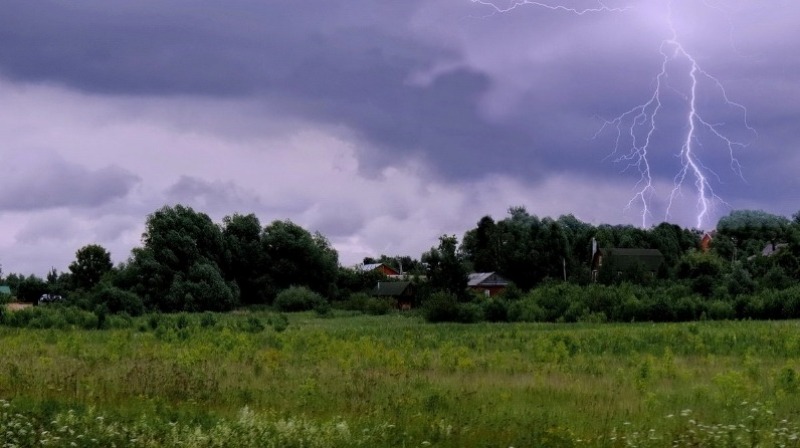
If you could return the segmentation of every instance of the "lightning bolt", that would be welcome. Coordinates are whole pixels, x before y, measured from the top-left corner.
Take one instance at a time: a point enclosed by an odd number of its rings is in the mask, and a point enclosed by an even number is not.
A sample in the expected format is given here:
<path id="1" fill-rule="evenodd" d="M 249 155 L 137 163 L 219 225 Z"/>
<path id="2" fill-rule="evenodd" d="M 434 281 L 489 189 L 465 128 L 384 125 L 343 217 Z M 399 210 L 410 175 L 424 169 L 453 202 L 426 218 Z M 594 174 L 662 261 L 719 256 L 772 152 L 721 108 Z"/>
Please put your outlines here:
<path id="1" fill-rule="evenodd" d="M 491 7 L 495 13 L 505 13 L 522 6 L 529 5 L 557 11 L 567 12 L 579 15 L 583 15 L 588 13 L 605 12 L 623 12 L 630 7 L 620 8 L 609 7 L 599 0 L 596 2 L 598 6 L 591 8 L 575 8 L 556 4 L 554 5 L 541 2 L 526 0 L 512 0 L 507 7 L 499 6 L 491 1 L 481 0 L 471 0 L 472 2 Z"/>
<path id="2" fill-rule="evenodd" d="M 698 101 L 702 95 L 708 93 L 722 100 L 725 106 L 739 112 L 747 132 L 757 135 L 756 130 L 749 125 L 745 106 L 730 99 L 721 81 L 703 69 L 694 56 L 689 52 L 681 41 L 673 21 L 673 0 L 668 0 L 666 21 L 671 35 L 662 41 L 659 48 L 661 59 L 660 69 L 655 77 L 655 86 L 646 101 L 635 106 L 610 120 L 603 120 L 603 124 L 595 134 L 595 139 L 608 130 L 616 135 L 613 149 L 609 157 L 614 157 L 615 162 L 625 164 L 623 171 L 636 170 L 640 176 L 634 187 L 635 193 L 626 206 L 626 210 L 640 208 L 642 227 L 646 227 L 649 218 L 653 217 L 650 202 L 656 194 L 654 176 L 650 159 L 651 152 L 655 150 L 653 140 L 659 129 L 660 118 L 668 113 L 678 113 L 685 114 L 682 120 L 685 127 L 680 146 L 676 153 L 680 168 L 673 179 L 673 187 L 669 195 L 664 219 L 669 220 L 675 201 L 681 196 L 688 183 L 692 183 L 696 199 L 696 227 L 701 230 L 715 202 L 727 204 L 714 190 L 711 177 L 721 182 L 717 173 L 705 166 L 697 150 L 703 147 L 704 136 L 716 140 L 727 149 L 731 170 L 743 180 L 742 168 L 735 156 L 736 150 L 744 148 L 746 144 L 729 137 L 723 128 L 725 123 L 714 123 L 708 120 L 699 112 Z M 471 1 L 492 7 L 495 13 L 506 13 L 522 6 L 528 5 L 580 15 L 591 13 L 617 13 L 627 11 L 630 7 L 620 8 L 610 7 L 598 0 L 596 7 L 583 9 L 526 0 L 515 0 L 505 7 L 483 0 Z M 684 93 L 668 83 L 672 66 L 678 66 L 688 83 Z M 664 105 L 666 96 L 671 92 L 681 97 L 684 112 L 666 111 Z M 701 81 L 710 83 L 712 89 L 701 89 Z M 703 1 L 704 6 L 720 9 Z"/>

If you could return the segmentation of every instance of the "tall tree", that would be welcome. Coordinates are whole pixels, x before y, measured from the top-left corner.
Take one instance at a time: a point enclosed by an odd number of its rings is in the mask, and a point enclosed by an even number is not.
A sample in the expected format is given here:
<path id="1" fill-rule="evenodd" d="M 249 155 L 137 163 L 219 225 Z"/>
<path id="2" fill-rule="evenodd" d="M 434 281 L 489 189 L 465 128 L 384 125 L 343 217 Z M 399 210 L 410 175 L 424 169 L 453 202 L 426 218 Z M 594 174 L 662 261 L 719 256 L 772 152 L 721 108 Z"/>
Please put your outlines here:
<path id="1" fill-rule="evenodd" d="M 223 219 L 223 227 L 222 231 L 226 253 L 225 258 L 227 262 L 224 268 L 226 278 L 234 280 L 239 288 L 242 303 L 249 304 L 266 303 L 266 287 L 269 281 L 267 272 L 266 257 L 261 242 L 262 227 L 258 218 L 253 214 L 244 215 L 234 214 Z"/>
<path id="2" fill-rule="evenodd" d="M 106 273 L 110 271 L 113 267 L 110 254 L 104 247 L 96 244 L 90 244 L 79 249 L 76 253 L 76 259 L 69 266 L 74 286 L 79 289 L 88 290 L 95 286 Z"/>
<path id="3" fill-rule="evenodd" d="M 474 271 L 479 272 L 492 272 L 500 270 L 499 255 L 499 243 L 496 222 L 488 215 L 480 219 L 476 228 L 466 232 L 463 239 L 461 249 L 466 259 L 472 263 Z"/>
<path id="4" fill-rule="evenodd" d="M 122 277 L 133 283 L 132 289 L 144 299 L 146 305 L 165 311 L 198 310 L 220 310 L 231 309 L 238 301 L 238 289 L 233 282 L 225 282 L 221 268 L 226 264 L 222 231 L 206 214 L 196 212 L 190 207 L 177 205 L 173 207 L 165 206 L 148 217 L 143 238 L 144 248 L 135 249 L 127 268 L 131 271 Z"/>
<path id="5" fill-rule="evenodd" d="M 466 291 L 468 279 L 467 271 L 463 259 L 457 250 L 458 244 L 457 238 L 453 235 L 444 235 L 439 238 L 439 246 L 432 248 L 422 256 L 423 263 L 427 263 L 427 271 L 429 284 L 432 289 L 451 293 L 457 296 L 460 300 L 465 300 L 469 297 Z"/>
<path id="6" fill-rule="evenodd" d="M 261 241 L 271 281 L 272 289 L 268 294 L 271 300 L 281 290 L 293 286 L 306 286 L 328 298 L 335 296 L 336 280 L 338 273 L 338 254 L 331 246 L 327 239 L 319 233 L 312 234 L 298 225 L 288 221 L 274 221 L 263 230 Z"/>

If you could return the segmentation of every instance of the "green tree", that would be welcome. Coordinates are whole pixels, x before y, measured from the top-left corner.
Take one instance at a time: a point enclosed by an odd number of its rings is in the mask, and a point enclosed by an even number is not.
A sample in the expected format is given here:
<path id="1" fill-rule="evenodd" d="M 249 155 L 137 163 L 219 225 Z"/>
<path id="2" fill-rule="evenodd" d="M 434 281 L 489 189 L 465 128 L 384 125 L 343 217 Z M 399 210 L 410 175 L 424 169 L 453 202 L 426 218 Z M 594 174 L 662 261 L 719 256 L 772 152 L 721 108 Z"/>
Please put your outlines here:
<path id="1" fill-rule="evenodd" d="M 786 238 L 790 223 L 788 219 L 782 216 L 772 214 L 759 210 L 734 210 L 728 215 L 720 219 L 717 225 L 718 237 L 726 237 L 731 239 L 734 243 L 738 259 L 743 259 L 749 256 L 757 254 L 767 243 L 777 244 Z"/>
<path id="2" fill-rule="evenodd" d="M 479 220 L 476 228 L 466 232 L 462 241 L 461 250 L 465 257 L 472 265 L 475 272 L 492 272 L 500 270 L 500 262 L 499 243 L 496 222 L 489 216 L 485 216 Z"/>
<path id="3" fill-rule="evenodd" d="M 469 298 L 466 290 L 468 279 L 467 271 L 461 254 L 457 251 L 458 241 L 455 235 L 444 235 L 439 238 L 439 246 L 432 248 L 422 256 L 422 261 L 427 264 L 427 272 L 429 284 L 432 290 L 446 292 L 454 295 L 463 301 Z"/>
<path id="4" fill-rule="evenodd" d="M 190 207 L 178 205 L 173 207 L 165 206 L 148 217 L 143 237 L 144 247 L 134 249 L 131 259 L 125 268 L 128 272 L 119 275 L 132 291 L 142 297 L 146 306 L 165 311 L 175 311 L 228 310 L 234 307 L 238 301 L 239 290 L 234 282 L 225 282 L 221 267 L 226 265 L 224 240 L 221 230 L 206 214 L 196 212 Z"/>
<path id="5" fill-rule="evenodd" d="M 40 297 L 44 294 L 49 293 L 47 283 L 36 275 L 31 275 L 27 277 L 20 277 L 17 282 L 16 289 L 16 296 L 20 301 L 32 303 L 37 303 Z"/>
<path id="6" fill-rule="evenodd" d="M 247 304 L 266 303 L 266 292 L 269 281 L 267 273 L 266 257 L 262 246 L 261 239 L 262 228 L 258 218 L 253 214 L 243 215 L 235 214 L 224 218 L 222 232 L 226 253 L 224 258 L 228 261 L 225 267 L 226 278 L 231 279 L 239 286 L 241 302 Z"/>
<path id="7" fill-rule="evenodd" d="M 335 296 L 336 282 L 338 271 L 338 254 L 330 245 L 326 238 L 318 233 L 313 234 L 288 220 L 286 221 L 274 221 L 263 230 L 261 241 L 271 281 L 271 287 L 268 295 L 272 300 L 278 292 L 291 286 L 305 286 L 328 298 Z"/>
<path id="8" fill-rule="evenodd" d="M 74 286 L 79 289 L 88 290 L 98 284 L 101 278 L 113 268 L 109 252 L 101 246 L 96 244 L 90 244 L 79 249 L 76 253 L 76 259 L 69 265 L 69 269 Z"/>

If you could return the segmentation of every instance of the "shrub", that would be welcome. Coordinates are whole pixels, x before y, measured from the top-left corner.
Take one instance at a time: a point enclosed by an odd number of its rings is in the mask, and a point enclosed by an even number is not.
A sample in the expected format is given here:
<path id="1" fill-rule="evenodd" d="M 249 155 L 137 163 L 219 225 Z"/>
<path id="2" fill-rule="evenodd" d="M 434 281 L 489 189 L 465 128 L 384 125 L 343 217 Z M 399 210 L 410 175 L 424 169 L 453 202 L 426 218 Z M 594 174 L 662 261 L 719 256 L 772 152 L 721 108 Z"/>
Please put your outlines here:
<path id="1" fill-rule="evenodd" d="M 277 314 L 270 319 L 270 322 L 274 330 L 279 333 L 285 331 L 289 324 L 288 318 L 283 314 Z"/>
<path id="2" fill-rule="evenodd" d="M 447 292 L 437 292 L 432 294 L 423 302 L 422 307 L 423 315 L 428 322 L 450 322 L 458 320 L 458 304 L 456 296 Z"/>
<path id="3" fill-rule="evenodd" d="M 259 318 L 254 316 L 251 316 L 242 324 L 241 329 L 244 331 L 252 333 L 258 333 L 264 330 L 265 327 Z"/>
<path id="4" fill-rule="evenodd" d="M 281 311 L 288 312 L 305 311 L 312 310 L 326 300 L 317 293 L 303 286 L 297 287 L 293 286 L 280 292 L 277 296 L 274 302 L 275 308 Z"/>
<path id="5" fill-rule="evenodd" d="M 214 327 L 217 323 L 217 319 L 216 315 L 210 312 L 206 312 L 201 315 L 200 323 L 201 327 L 206 328 Z"/>
<path id="6" fill-rule="evenodd" d="M 482 307 L 476 303 L 458 303 L 456 309 L 457 307 L 457 321 L 463 323 L 475 323 L 480 322 L 484 320 L 484 315 Z"/>
<path id="7" fill-rule="evenodd" d="M 504 322 L 509 320 L 508 302 L 501 298 L 492 298 L 482 303 L 483 307 L 483 313 L 486 320 L 492 322 Z"/>
<path id="8" fill-rule="evenodd" d="M 132 316 L 137 316 L 143 314 L 144 308 L 142 299 L 137 295 L 129 291 L 126 291 L 116 287 L 108 285 L 103 285 L 98 287 L 92 295 L 93 300 L 96 305 L 105 305 L 110 313 L 126 313 Z"/>
<path id="9" fill-rule="evenodd" d="M 373 315 L 384 315 L 388 314 L 397 308 L 397 304 L 395 300 L 388 298 L 383 298 L 373 297 L 368 300 L 364 311 L 368 314 Z"/>
<path id="10" fill-rule="evenodd" d="M 342 309 L 353 311 L 360 311 L 360 312 L 372 315 L 385 315 L 396 309 L 397 305 L 395 300 L 387 298 L 380 298 L 371 296 L 365 293 L 353 293 L 341 305 Z"/>

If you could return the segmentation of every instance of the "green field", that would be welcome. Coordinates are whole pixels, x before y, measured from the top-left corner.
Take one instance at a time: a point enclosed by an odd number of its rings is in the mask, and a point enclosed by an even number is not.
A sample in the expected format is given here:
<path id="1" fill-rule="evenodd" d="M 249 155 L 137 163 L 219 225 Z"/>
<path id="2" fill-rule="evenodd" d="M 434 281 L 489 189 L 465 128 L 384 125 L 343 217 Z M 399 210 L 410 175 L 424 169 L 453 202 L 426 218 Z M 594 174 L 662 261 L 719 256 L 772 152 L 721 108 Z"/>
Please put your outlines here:
<path id="1" fill-rule="evenodd" d="M 679 324 L 521 324 L 431 325 L 417 317 L 396 315 L 376 317 L 341 315 L 322 319 L 313 313 L 292 315 L 285 330 L 276 315 L 266 311 L 253 313 L 145 316 L 131 321 L 127 328 L 105 330 L 0 328 L 0 446 L 188 446 L 433 446 L 456 447 L 487 446 L 800 446 L 800 325 L 796 322 L 702 322 Z"/>

